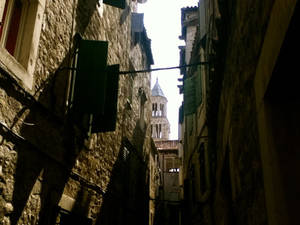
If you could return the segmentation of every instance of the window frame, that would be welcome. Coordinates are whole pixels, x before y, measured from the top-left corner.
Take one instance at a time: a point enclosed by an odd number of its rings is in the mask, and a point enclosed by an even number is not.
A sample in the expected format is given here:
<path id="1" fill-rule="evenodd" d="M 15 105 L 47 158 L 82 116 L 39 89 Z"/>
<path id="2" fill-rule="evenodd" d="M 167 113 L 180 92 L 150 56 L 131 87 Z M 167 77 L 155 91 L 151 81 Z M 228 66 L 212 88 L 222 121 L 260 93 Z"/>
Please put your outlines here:
<path id="1" fill-rule="evenodd" d="M 45 8 L 46 0 L 21 0 L 22 4 L 22 10 L 17 40 L 13 56 L 7 50 L 4 45 L 4 40 L 1 41 L 0 48 L 0 68 L 10 75 L 24 86 L 24 88 L 31 90 L 33 86 L 33 76 L 38 55 L 38 50 L 39 42 L 42 26 L 43 17 Z M 4 2 L 9 1 L 8 9 L 6 18 L 10 18 L 9 17 L 12 11 L 12 6 L 15 0 L 7 0 Z M 4 24 L 3 28 L 3 32 L 8 32 L 8 24 L 10 19 L 7 19 Z"/>
<path id="2" fill-rule="evenodd" d="M 6 3 L 6 1 L 0 1 L 0 26 L 2 23 L 2 19 L 3 21 L 4 14 Z"/>

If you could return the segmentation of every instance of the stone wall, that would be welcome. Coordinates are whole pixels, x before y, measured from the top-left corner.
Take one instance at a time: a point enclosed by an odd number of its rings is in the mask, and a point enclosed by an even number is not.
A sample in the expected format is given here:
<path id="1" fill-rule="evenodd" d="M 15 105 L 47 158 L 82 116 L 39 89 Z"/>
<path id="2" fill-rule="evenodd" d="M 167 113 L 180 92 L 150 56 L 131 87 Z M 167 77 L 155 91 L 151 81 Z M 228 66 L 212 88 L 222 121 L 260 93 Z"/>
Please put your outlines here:
<path id="1" fill-rule="evenodd" d="M 158 193 L 159 194 L 158 190 L 160 185 L 161 185 L 161 172 L 159 167 L 158 152 L 154 142 L 152 142 L 153 150 L 150 155 L 149 159 L 150 169 L 150 185 L 149 194 L 150 198 L 149 209 L 149 225 L 153 225 L 156 215 L 156 208 L 157 200 L 159 197 Z"/>
<path id="2" fill-rule="evenodd" d="M 202 91 L 195 91 L 202 94 L 195 94 L 193 103 L 195 108 L 193 114 L 182 115 L 182 121 L 180 143 L 182 143 L 181 155 L 182 167 L 180 171 L 181 199 L 184 205 L 182 208 L 182 224 L 211 224 L 211 218 L 210 214 L 211 210 L 210 204 L 211 190 L 210 171 L 211 163 L 209 160 L 209 155 L 207 145 L 208 136 L 207 131 L 207 85 L 206 81 L 208 80 L 206 65 L 199 66 L 188 67 L 186 74 L 185 73 L 183 78 L 183 83 L 188 82 L 184 79 L 195 79 L 194 88 Z M 200 34 L 200 30 L 205 29 L 199 26 L 199 8 L 185 8 L 181 10 L 187 10 L 186 15 L 190 15 L 190 22 L 187 17 L 182 23 L 182 27 L 185 27 L 186 31 L 185 45 L 186 51 L 185 59 L 187 64 L 197 63 L 206 61 L 205 44 L 205 38 L 201 39 Z M 189 108 L 188 99 L 193 96 L 187 91 L 183 91 L 185 100 L 183 107 Z M 209 1 L 202 1 L 201 8 L 205 4 L 209 4 Z M 202 10 L 206 13 L 207 8 Z"/>
<path id="3" fill-rule="evenodd" d="M 206 84 L 208 88 L 205 98 L 205 108 L 192 115 L 184 117 L 183 132 L 185 165 L 194 164 L 192 168 L 186 166 L 185 178 L 193 178 L 185 181 L 185 200 L 187 211 L 183 224 L 247 224 L 251 225 L 266 224 L 296 224 L 297 217 L 293 210 L 296 201 L 292 196 L 296 193 L 295 189 L 297 182 L 290 185 L 298 177 L 295 173 L 297 154 L 293 155 L 294 160 L 285 152 L 293 151 L 297 133 L 294 126 L 289 126 L 285 116 L 290 115 L 284 107 L 290 107 L 289 101 L 293 99 L 293 113 L 298 112 L 299 104 L 294 102 L 298 95 L 293 91 L 296 90 L 289 80 L 290 85 L 285 85 L 285 79 L 276 80 L 277 73 L 283 74 L 288 74 L 288 68 L 295 64 L 292 56 L 280 62 L 279 49 L 287 48 L 292 49 L 297 41 L 290 37 L 293 42 L 282 46 L 283 37 L 287 35 L 286 30 L 296 3 L 295 1 L 284 2 L 276 0 L 243 2 L 239 1 L 220 1 L 207 1 L 214 13 L 206 12 L 215 16 L 209 23 L 207 36 L 204 43 L 196 39 L 192 56 L 200 52 L 200 43 L 205 45 L 205 57 L 211 64 L 206 67 Z M 205 159 L 209 164 L 203 169 L 209 169 L 210 173 L 201 174 L 201 149 L 197 143 L 201 143 L 201 136 L 206 136 L 208 141 L 205 145 Z M 210 188 L 204 194 L 201 190 L 201 180 L 204 176 L 209 177 Z M 273 68 L 276 62 L 280 65 L 290 65 L 279 72 Z M 273 92 L 276 107 L 269 103 L 269 90 Z M 281 107 L 279 119 L 272 118 L 274 111 Z M 279 124 L 280 129 L 277 141 L 273 140 L 278 128 L 275 124 Z M 272 89 L 272 79 L 276 81 L 276 88 Z M 202 124 L 207 125 L 200 137 Z M 284 162 L 275 158 L 280 156 L 285 158 Z M 293 118 L 293 124 L 298 124 L 298 119 Z M 285 134 L 290 132 L 296 134 L 292 137 Z M 290 176 L 283 176 L 283 169 Z M 290 86 L 290 90 L 285 89 L 284 95 L 282 89 Z M 276 146 L 276 142 L 283 143 L 280 147 Z M 283 182 L 283 177 L 291 177 Z M 276 102 L 277 98 L 281 99 L 280 103 Z M 195 175 L 188 177 L 188 173 Z M 195 152 L 195 157 L 190 156 Z"/>
<path id="4" fill-rule="evenodd" d="M 34 75 L 34 85 L 29 94 L 12 76 L 0 67 L 0 224 L 54 224 L 58 214 L 58 205 L 84 218 L 90 218 L 93 224 L 109 224 L 112 217 L 105 214 L 106 210 L 118 209 L 113 216 L 120 215 L 119 219 L 130 221 L 135 224 L 147 221 L 148 212 L 142 211 L 139 218 L 127 217 L 126 210 L 136 210 L 130 204 L 140 205 L 144 211 L 148 209 L 149 201 L 143 197 L 136 200 L 134 196 L 147 196 L 148 188 L 148 157 L 151 147 L 150 123 L 151 113 L 150 92 L 150 75 L 145 73 L 134 76 L 130 75 L 120 75 L 118 101 L 117 125 L 114 132 L 92 134 L 88 139 L 76 126 L 70 122 L 66 113 L 69 85 L 69 72 L 61 68 L 69 65 L 74 52 L 74 40 L 73 35 L 77 32 L 81 34 L 84 39 L 105 40 L 109 42 L 108 64 L 120 64 L 120 70 L 144 69 L 148 67 L 147 58 L 140 44 L 132 45 L 131 41 L 130 18 L 130 12 L 126 17 L 126 10 L 122 10 L 103 4 L 103 14 L 100 13 L 96 1 L 76 0 L 61 0 L 57 1 L 47 1 L 43 18 L 42 30 L 39 45 L 39 52 Z M 131 156 L 127 176 L 120 178 L 120 168 L 124 168 L 124 145 L 129 150 Z M 144 118 L 140 118 L 140 103 L 138 91 L 141 87 L 144 91 L 148 100 L 144 106 Z M 129 192 L 122 191 L 124 180 L 132 185 Z M 121 211 L 122 201 L 118 196 L 125 197 L 128 201 L 128 205 Z M 132 92 L 132 100 L 130 106 L 126 102 Z M 135 3 L 128 1 L 131 8 L 136 8 Z M 121 221 L 114 221 L 115 225 Z"/>
<path id="5" fill-rule="evenodd" d="M 225 65 L 223 73 L 224 77 L 219 105 L 217 139 L 217 160 L 216 183 L 217 189 L 215 205 L 216 220 L 217 224 L 221 224 L 225 221 L 238 224 L 266 224 L 267 218 L 265 204 L 265 194 L 263 182 L 263 174 L 258 143 L 258 134 L 255 99 L 253 82 L 257 63 L 263 41 L 268 20 L 273 1 L 253 1 L 246 4 L 240 4 L 240 2 L 233 1 L 227 5 L 227 13 L 223 7 L 220 14 L 228 15 L 227 43 L 224 43 L 226 48 Z"/>

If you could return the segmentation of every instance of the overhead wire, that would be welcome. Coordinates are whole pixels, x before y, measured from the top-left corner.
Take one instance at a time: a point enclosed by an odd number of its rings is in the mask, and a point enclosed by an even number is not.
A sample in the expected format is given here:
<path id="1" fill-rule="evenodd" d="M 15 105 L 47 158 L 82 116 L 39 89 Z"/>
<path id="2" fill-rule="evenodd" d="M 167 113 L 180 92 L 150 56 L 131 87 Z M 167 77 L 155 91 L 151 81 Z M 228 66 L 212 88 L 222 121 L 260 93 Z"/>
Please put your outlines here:
<path id="1" fill-rule="evenodd" d="M 128 74 L 141 73 L 152 72 L 166 70 L 179 69 L 189 67 L 201 65 L 206 65 L 210 63 L 207 61 L 203 62 L 201 62 L 190 64 L 189 64 L 178 66 L 169 67 L 159 68 L 155 68 L 143 70 L 131 71 L 120 71 L 119 74 L 122 75 Z"/>

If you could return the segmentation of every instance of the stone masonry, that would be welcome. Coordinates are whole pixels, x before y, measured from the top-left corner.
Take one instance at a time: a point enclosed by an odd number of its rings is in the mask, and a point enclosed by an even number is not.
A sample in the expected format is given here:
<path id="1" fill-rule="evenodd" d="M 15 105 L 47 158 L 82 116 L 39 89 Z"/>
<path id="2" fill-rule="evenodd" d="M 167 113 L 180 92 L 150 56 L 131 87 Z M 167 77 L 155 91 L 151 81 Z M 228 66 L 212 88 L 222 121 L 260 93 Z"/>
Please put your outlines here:
<path id="1" fill-rule="evenodd" d="M 190 63 L 208 62 L 201 74 L 206 89 L 202 103 L 204 107 L 200 107 L 189 115 L 183 115 L 181 121 L 184 164 L 186 171 L 184 175 L 184 203 L 182 224 L 202 224 L 214 225 L 235 224 L 260 225 L 299 224 L 298 212 L 299 198 L 299 137 L 299 99 L 298 84 L 292 74 L 297 70 L 297 58 L 292 55 L 299 51 L 299 35 L 296 27 L 299 27 L 299 1 L 260 0 L 248 1 L 199 0 L 199 29 L 194 40 Z M 192 92 L 184 92 L 185 98 L 184 110 L 188 109 L 187 104 L 187 95 L 192 98 L 202 86 L 196 83 Z M 192 69 L 183 78 L 184 84 L 197 70 Z M 204 128 L 198 129 L 200 123 Z M 196 157 L 191 157 L 191 152 Z"/>
<path id="2" fill-rule="evenodd" d="M 73 56 L 74 48 L 74 34 L 79 32 L 84 39 L 109 41 L 108 64 L 120 64 L 120 71 L 137 70 L 148 68 L 151 61 L 145 52 L 151 51 L 146 44 L 132 44 L 131 21 L 131 11 L 136 10 L 136 2 L 127 1 L 128 7 L 124 10 L 103 4 L 99 6 L 96 1 L 78 0 L 57 0 L 46 2 L 42 25 L 38 55 L 34 75 L 34 84 L 32 89 L 28 90 L 5 69 L 5 65 L 0 64 L 0 224 L 6 225 L 25 224 L 64 224 L 60 212 L 61 208 L 86 219 L 92 224 L 111 224 L 113 216 L 132 224 L 147 224 L 149 199 L 146 198 L 148 191 L 148 160 L 151 148 L 150 121 L 151 117 L 150 88 L 150 74 L 120 75 L 118 98 L 117 123 L 115 132 L 93 134 L 88 138 L 73 124 L 69 120 L 66 112 L 69 86 L 70 72 L 61 68 L 68 66 Z M 127 168 L 128 179 L 119 176 L 123 168 Z M 141 104 L 140 89 L 145 93 L 146 102 Z M 144 113 L 140 113 L 140 107 L 144 107 Z M 114 211 L 113 215 L 108 215 L 107 211 Z M 112 224 L 121 224 L 116 219 Z M 126 165 L 126 159 L 132 163 Z M 132 186 L 124 186 L 126 182 Z M 124 201 L 129 203 L 124 206 Z"/>

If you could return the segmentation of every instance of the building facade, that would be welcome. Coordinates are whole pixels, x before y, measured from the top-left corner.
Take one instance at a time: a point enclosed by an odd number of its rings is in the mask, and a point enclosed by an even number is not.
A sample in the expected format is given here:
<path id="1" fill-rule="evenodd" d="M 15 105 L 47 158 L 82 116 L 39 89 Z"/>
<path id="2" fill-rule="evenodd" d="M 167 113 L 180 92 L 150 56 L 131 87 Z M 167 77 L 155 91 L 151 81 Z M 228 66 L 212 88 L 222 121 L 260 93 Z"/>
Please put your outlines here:
<path id="1" fill-rule="evenodd" d="M 149 191 L 151 179 L 149 157 L 151 161 L 155 151 L 150 131 L 151 109 L 150 73 L 134 74 L 135 70 L 149 69 L 153 61 L 150 44 L 142 19 L 144 15 L 136 13 L 138 2 L 129 0 L 111 1 L 61 0 L 57 1 L 41 0 L 28 1 L 12 0 L 0 0 L 0 223 L 5 225 L 13 224 L 149 224 Z M 119 71 L 131 71 L 133 72 L 119 75 Z"/>
<path id="2" fill-rule="evenodd" d="M 152 91 L 151 99 L 152 107 L 151 132 L 156 147 L 158 151 L 158 162 L 160 173 L 160 186 L 158 195 L 156 199 L 156 212 L 154 222 L 156 224 L 178 224 L 180 216 L 179 199 L 180 190 L 179 185 L 179 175 L 180 163 L 178 155 L 178 140 L 169 140 L 170 125 L 167 118 L 167 100 L 159 84 L 157 79 Z"/>
<path id="3" fill-rule="evenodd" d="M 150 199 L 149 204 L 149 225 L 154 225 L 156 221 L 155 220 L 158 212 L 157 211 L 157 205 L 159 204 L 156 199 L 159 199 L 159 186 L 160 188 L 162 182 L 161 177 L 161 173 L 160 169 L 158 151 L 156 146 L 155 145 L 154 141 L 152 141 L 152 146 L 151 151 L 152 149 L 149 159 L 149 177 L 150 181 L 149 186 L 150 184 L 149 195 Z"/>
<path id="4" fill-rule="evenodd" d="M 208 135 L 206 115 L 206 97 L 207 87 L 205 81 L 207 78 L 204 64 L 191 67 L 184 68 L 180 71 L 183 76 L 183 85 L 179 86 L 180 92 L 184 94 L 184 101 L 181 107 L 180 114 L 179 125 L 180 133 L 179 137 L 180 141 L 180 153 L 182 165 L 180 184 L 183 187 L 181 195 L 181 199 L 183 204 L 183 211 L 182 224 L 200 224 L 209 218 L 203 218 L 199 212 L 203 210 L 207 212 L 211 208 L 207 205 L 210 189 L 210 178 L 209 180 L 210 167 L 207 161 L 208 155 L 207 149 L 208 145 Z M 200 39 L 199 14 L 199 7 L 188 7 L 181 10 L 182 35 L 179 37 L 186 42 L 186 46 L 180 46 L 180 65 L 193 64 L 205 61 L 204 53 L 205 43 Z"/>
<path id="5" fill-rule="evenodd" d="M 295 28 L 299 25 L 299 1 L 282 1 L 278 0 L 245 2 L 213 0 L 200 0 L 198 7 L 198 20 L 197 31 L 192 45 L 186 44 L 192 48 L 189 62 L 181 55 L 181 62 L 188 64 L 200 64 L 182 71 L 183 85 L 179 87 L 185 96 L 180 118 L 183 155 L 184 204 L 186 208 L 182 224 L 247 224 L 251 225 L 266 224 L 299 224 L 296 209 L 299 202 L 299 185 L 298 162 L 300 158 L 298 153 L 299 119 L 293 116 L 299 112 L 299 95 L 296 91 L 294 79 L 288 75 L 295 71 L 296 60 L 291 53 L 299 51 L 298 35 Z M 190 13 L 191 9 L 183 9 L 182 27 L 184 32 L 186 26 L 195 26 L 185 21 L 186 13 Z M 201 77 L 200 82 L 189 82 L 193 79 L 197 80 L 199 73 Z M 203 100 L 198 105 L 199 89 Z"/>
<path id="6" fill-rule="evenodd" d="M 179 225 L 180 217 L 181 216 L 180 209 L 180 197 L 179 175 L 180 163 L 178 155 L 178 140 L 158 140 L 154 142 L 158 152 L 161 183 L 157 200 L 156 208 L 157 210 L 155 224 L 159 225 L 162 224 L 170 224 Z"/>

